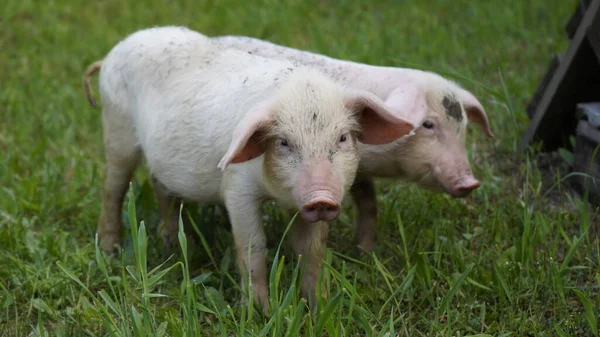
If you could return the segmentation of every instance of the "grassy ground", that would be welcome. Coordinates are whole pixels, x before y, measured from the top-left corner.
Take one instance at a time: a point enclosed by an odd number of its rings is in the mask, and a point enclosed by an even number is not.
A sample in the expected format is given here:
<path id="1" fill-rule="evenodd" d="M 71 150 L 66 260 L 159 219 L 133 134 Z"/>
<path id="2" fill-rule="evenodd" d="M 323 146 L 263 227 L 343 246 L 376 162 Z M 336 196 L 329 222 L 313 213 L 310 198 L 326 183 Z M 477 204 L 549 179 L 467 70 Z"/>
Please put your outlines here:
<path id="1" fill-rule="evenodd" d="M 553 53 L 567 46 L 563 28 L 577 0 L 512 0 L 350 1 L 326 2 L 293 0 L 284 5 L 279 1 L 157 1 L 4 0 L 0 14 L 0 330 L 1 336 L 130 336 L 252 335 L 359 336 L 598 336 L 600 242 L 592 230 L 596 213 L 564 189 L 554 171 L 540 170 L 540 159 L 515 152 L 528 120 L 523 110 Z M 475 173 L 484 185 L 468 199 L 458 200 L 393 183 L 380 184 L 380 243 L 373 255 L 360 255 L 350 243 L 352 209 L 348 209 L 332 227 L 325 273 L 331 297 L 311 313 L 295 294 L 295 260 L 285 243 L 277 250 L 287 222 L 273 205 L 267 205 L 271 260 L 276 262 L 271 277 L 273 316 L 269 319 L 239 303 L 238 277 L 232 258 L 231 235 L 209 208 L 192 212 L 207 242 L 192 249 L 195 257 L 171 259 L 164 265 L 156 232 L 158 216 L 144 169 L 137 174 L 124 216 L 128 223 L 125 253 L 112 261 L 97 254 L 94 242 L 104 168 L 100 113 L 87 104 L 79 79 L 86 65 L 104 56 L 117 41 L 137 29 L 166 24 L 187 25 L 208 35 L 243 34 L 372 64 L 424 67 L 460 75 L 460 82 L 475 92 L 487 108 L 497 140 L 487 140 L 477 128 L 469 127 L 468 148 Z"/>

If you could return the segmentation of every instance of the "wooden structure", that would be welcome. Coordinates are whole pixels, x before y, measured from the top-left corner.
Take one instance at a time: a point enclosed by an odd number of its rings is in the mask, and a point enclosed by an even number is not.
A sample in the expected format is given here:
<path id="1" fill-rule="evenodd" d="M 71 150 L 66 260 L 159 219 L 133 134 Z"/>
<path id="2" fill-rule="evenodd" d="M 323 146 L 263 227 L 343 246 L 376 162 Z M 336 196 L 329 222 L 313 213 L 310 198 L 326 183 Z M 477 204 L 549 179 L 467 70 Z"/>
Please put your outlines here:
<path id="1" fill-rule="evenodd" d="M 571 43 L 565 52 L 554 57 L 546 74 L 527 107 L 527 111 L 531 121 L 529 126 L 522 140 L 522 150 L 534 142 L 541 141 L 543 151 L 553 151 L 560 147 L 570 148 L 569 137 L 575 134 L 578 123 L 576 111 L 578 104 L 589 102 L 600 101 L 600 0 L 580 0 L 578 7 L 565 28 Z"/>

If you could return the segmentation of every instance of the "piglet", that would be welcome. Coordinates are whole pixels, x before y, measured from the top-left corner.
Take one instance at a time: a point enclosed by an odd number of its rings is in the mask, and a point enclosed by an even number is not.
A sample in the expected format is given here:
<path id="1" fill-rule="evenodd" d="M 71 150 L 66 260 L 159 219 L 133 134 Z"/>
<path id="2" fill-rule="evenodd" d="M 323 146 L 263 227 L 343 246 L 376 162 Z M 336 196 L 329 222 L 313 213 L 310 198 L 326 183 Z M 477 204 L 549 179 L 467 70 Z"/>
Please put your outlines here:
<path id="1" fill-rule="evenodd" d="M 220 36 L 212 39 L 220 45 L 275 59 L 288 60 L 318 69 L 332 78 L 350 87 L 371 92 L 383 100 L 388 109 L 397 117 L 408 120 L 419 126 L 413 137 L 405 137 L 390 144 L 359 144 L 360 158 L 359 174 L 351 189 L 352 196 L 358 208 L 357 227 L 355 242 L 365 250 L 372 250 L 375 245 L 375 226 L 377 222 L 377 206 L 373 178 L 399 178 L 436 191 L 444 191 L 456 198 L 466 197 L 481 184 L 473 175 L 468 161 L 465 145 L 467 121 L 480 125 L 489 137 L 493 137 L 485 110 L 473 94 L 437 74 L 413 69 L 375 66 L 331 58 L 326 56 L 282 46 L 254 38 L 239 36 Z"/>
<path id="2" fill-rule="evenodd" d="M 359 161 L 357 141 L 373 145 L 390 143 L 410 133 L 415 127 L 412 123 L 393 115 L 378 97 L 368 92 L 344 88 L 320 72 L 285 61 L 267 59 L 238 50 L 223 48 L 203 35 L 182 27 L 161 27 L 138 31 L 117 44 L 104 59 L 91 65 L 83 77 L 90 104 L 95 105 L 90 84 L 90 76 L 99 69 L 104 139 L 107 163 L 104 184 L 104 197 L 98 232 L 104 250 L 111 252 L 120 239 L 122 202 L 130 179 L 142 156 L 146 159 L 165 224 L 161 233 L 167 243 L 176 239 L 178 213 L 170 206 L 184 200 L 225 206 L 229 215 L 237 253 L 237 261 L 242 275 L 249 273 L 255 300 L 268 312 L 267 268 L 265 259 L 267 250 L 261 212 L 262 201 L 273 199 L 286 209 L 299 213 L 291 229 L 292 244 L 296 253 L 302 255 L 306 268 L 301 288 L 304 297 L 313 297 L 324 250 L 328 223 L 338 217 L 345 193 L 354 180 Z"/>

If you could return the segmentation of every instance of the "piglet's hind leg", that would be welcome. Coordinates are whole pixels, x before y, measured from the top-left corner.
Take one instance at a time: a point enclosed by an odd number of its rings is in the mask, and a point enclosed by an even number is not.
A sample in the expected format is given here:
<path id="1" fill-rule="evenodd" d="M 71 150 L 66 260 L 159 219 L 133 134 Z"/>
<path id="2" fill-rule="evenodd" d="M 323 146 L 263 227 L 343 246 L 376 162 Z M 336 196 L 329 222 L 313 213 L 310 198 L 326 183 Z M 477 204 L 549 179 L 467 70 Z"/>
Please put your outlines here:
<path id="1" fill-rule="evenodd" d="M 377 208 L 377 203 L 375 187 L 373 180 L 367 177 L 358 176 L 351 188 L 351 194 L 356 205 L 357 209 L 357 215 L 355 219 L 356 224 L 355 243 L 366 251 L 371 251 L 375 248 L 376 240 Z"/>
<path id="2" fill-rule="evenodd" d="M 121 146 L 117 146 L 109 141 L 106 141 L 106 150 L 107 164 L 105 172 L 103 196 L 103 204 L 97 230 L 102 250 L 108 253 L 113 253 L 115 250 L 115 244 L 119 243 L 121 237 L 122 225 L 122 208 L 125 194 L 129 187 L 129 183 L 141 157 L 141 151 L 132 143 L 126 142 Z"/>

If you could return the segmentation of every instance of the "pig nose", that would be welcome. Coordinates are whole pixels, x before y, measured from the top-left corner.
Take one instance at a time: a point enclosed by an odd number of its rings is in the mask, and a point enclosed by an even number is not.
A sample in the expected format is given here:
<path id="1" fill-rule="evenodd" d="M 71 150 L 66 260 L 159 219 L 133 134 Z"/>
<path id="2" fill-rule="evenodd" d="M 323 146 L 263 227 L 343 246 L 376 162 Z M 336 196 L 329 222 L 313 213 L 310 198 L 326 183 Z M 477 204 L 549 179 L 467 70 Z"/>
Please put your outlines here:
<path id="1" fill-rule="evenodd" d="M 340 207 L 337 203 L 330 201 L 316 201 L 303 206 L 300 213 L 303 219 L 309 222 L 326 221 L 331 221 L 335 219 L 339 216 L 340 212 Z"/>
<path id="2" fill-rule="evenodd" d="M 476 189 L 480 186 L 480 182 L 472 176 L 468 176 L 453 187 L 452 192 L 452 196 L 456 198 L 462 198 L 468 196 L 472 191 Z"/>

